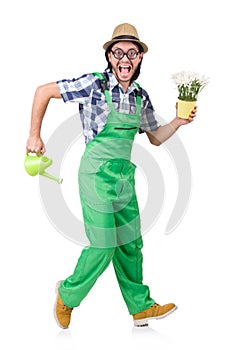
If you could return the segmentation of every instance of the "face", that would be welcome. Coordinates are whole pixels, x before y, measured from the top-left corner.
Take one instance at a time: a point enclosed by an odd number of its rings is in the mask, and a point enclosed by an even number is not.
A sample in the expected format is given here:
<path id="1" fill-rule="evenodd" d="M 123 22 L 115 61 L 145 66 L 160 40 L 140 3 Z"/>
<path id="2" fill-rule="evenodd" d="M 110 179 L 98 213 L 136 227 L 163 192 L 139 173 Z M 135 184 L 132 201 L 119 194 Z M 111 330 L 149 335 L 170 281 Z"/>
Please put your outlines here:
<path id="1" fill-rule="evenodd" d="M 130 81 L 136 70 L 142 58 L 143 54 L 144 53 L 138 53 L 137 58 L 133 58 L 135 57 L 130 55 L 131 51 L 128 51 L 132 49 L 138 52 L 138 48 L 137 45 L 132 42 L 126 42 L 122 41 L 117 43 L 112 47 L 112 48 L 108 55 L 109 60 L 112 66 L 112 70 L 116 78 L 119 82 L 124 88 L 129 86 L 130 82 Z M 117 49 L 121 49 L 124 53 L 128 53 L 129 59 L 126 54 L 121 58 L 119 59 L 114 56 L 113 52 L 117 53 Z"/>

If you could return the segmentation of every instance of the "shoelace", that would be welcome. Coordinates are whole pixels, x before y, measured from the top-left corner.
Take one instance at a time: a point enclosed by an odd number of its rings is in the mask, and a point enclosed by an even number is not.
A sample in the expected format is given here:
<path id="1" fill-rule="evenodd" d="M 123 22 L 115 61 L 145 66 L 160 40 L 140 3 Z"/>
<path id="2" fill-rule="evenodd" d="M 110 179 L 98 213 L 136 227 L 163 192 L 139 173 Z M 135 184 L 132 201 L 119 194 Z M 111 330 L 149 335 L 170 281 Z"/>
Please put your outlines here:
<path id="1" fill-rule="evenodd" d="M 64 312 L 65 311 L 71 311 L 74 309 L 72 308 L 71 308 L 65 305 L 64 304 L 62 308 Z"/>

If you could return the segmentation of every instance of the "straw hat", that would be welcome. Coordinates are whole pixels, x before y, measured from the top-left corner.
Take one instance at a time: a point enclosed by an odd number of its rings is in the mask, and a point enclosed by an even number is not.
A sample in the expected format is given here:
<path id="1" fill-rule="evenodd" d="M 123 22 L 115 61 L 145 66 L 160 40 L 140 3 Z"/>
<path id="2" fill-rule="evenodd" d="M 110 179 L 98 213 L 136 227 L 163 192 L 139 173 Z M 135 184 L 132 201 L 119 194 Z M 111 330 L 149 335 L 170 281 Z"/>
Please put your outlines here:
<path id="1" fill-rule="evenodd" d="M 111 40 L 106 42 L 103 46 L 103 47 L 106 51 L 108 47 L 115 42 L 122 41 L 129 41 L 137 43 L 141 45 L 145 54 L 148 50 L 148 49 L 147 45 L 139 40 L 139 37 L 136 28 L 132 25 L 127 23 L 123 23 L 123 24 L 118 25 L 114 30 Z"/>

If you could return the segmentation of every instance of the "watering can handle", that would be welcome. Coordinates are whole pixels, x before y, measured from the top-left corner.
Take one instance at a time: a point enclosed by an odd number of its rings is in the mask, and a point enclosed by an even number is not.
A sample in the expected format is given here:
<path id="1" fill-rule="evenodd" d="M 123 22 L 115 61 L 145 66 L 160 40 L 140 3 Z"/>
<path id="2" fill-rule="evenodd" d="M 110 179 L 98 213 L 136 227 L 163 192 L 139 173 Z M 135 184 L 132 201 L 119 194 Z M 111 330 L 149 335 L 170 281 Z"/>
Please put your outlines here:
<path id="1" fill-rule="evenodd" d="M 34 152 L 28 151 L 30 152 L 26 152 L 26 156 L 33 155 L 37 156 L 36 152 Z M 43 155 L 42 151 L 39 156 L 39 157 L 42 156 L 43 156 Z"/>

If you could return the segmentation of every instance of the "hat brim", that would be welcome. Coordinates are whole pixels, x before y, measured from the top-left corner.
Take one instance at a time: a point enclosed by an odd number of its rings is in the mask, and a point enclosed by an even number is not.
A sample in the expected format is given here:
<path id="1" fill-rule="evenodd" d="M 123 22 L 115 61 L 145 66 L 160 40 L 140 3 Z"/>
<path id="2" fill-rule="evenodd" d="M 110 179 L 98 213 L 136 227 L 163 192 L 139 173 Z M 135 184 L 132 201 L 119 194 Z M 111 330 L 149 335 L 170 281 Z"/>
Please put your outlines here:
<path id="1" fill-rule="evenodd" d="M 120 39 L 114 39 L 105 43 L 103 46 L 104 51 L 105 50 L 109 49 L 107 48 L 114 43 L 122 41 L 133 42 L 138 44 L 142 47 L 145 54 L 148 50 L 148 49 L 147 45 L 139 40 L 134 39 L 122 38 Z"/>

